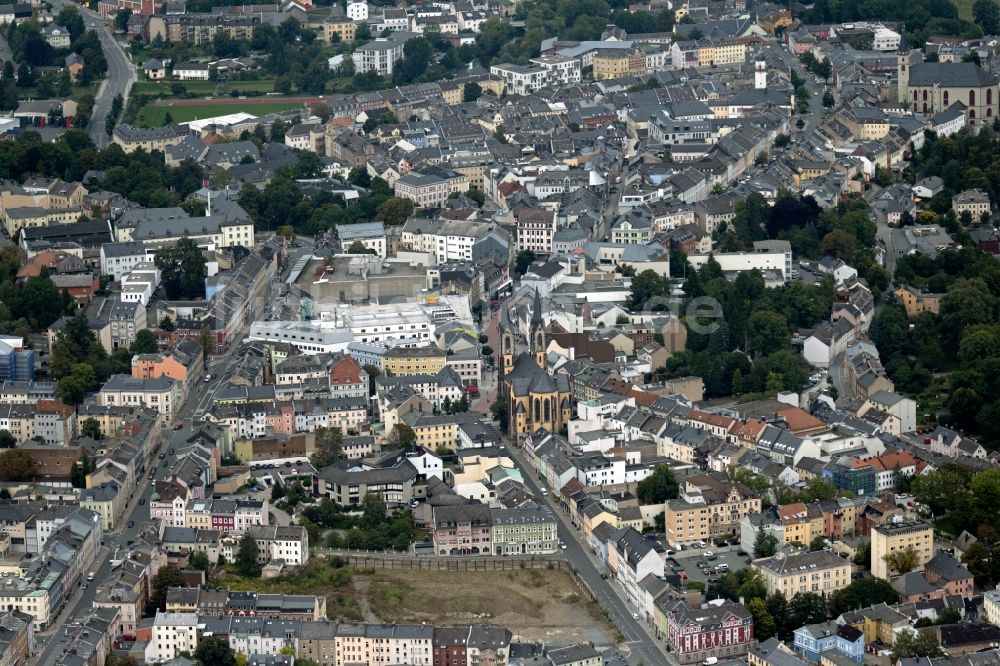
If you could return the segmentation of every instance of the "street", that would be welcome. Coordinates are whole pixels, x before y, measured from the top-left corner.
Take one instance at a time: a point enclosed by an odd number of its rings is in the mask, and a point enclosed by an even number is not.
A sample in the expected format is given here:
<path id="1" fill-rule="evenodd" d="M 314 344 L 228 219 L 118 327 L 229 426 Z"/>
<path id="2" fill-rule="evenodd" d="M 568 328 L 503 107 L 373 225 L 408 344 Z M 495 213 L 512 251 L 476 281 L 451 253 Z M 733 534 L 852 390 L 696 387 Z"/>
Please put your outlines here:
<path id="1" fill-rule="evenodd" d="M 572 565 L 580 579 L 594 594 L 597 602 L 621 633 L 629 651 L 629 664 L 635 665 L 641 662 L 648 666 L 667 663 L 676 665 L 676 660 L 663 650 L 645 622 L 633 618 L 634 610 L 629 609 L 612 581 L 602 578 L 596 562 L 590 554 L 587 545 L 581 542 L 580 534 L 570 523 L 564 511 L 556 505 L 548 495 L 544 495 L 534 473 L 524 461 L 516 444 L 508 440 L 507 448 L 516 464 L 520 469 L 529 491 L 552 510 L 557 520 L 560 540 L 567 546 L 562 552 Z"/>
<path id="2" fill-rule="evenodd" d="M 105 80 L 101 85 L 95 97 L 95 103 L 87 130 L 98 149 L 103 148 L 109 144 L 110 138 L 106 131 L 106 120 L 110 112 L 113 99 L 120 94 L 126 107 L 132 84 L 137 80 L 136 69 L 114 37 L 110 29 L 97 13 L 77 4 L 87 29 L 97 31 L 108 66 Z M 66 4 L 66 0 L 52 0 L 56 14 Z"/>

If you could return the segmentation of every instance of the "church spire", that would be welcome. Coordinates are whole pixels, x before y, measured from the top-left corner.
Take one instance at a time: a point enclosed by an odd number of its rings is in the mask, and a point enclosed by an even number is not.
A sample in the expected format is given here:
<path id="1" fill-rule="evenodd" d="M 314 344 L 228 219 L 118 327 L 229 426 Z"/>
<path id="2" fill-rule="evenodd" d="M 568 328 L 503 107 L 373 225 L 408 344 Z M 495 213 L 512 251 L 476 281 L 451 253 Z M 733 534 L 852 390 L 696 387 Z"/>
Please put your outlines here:
<path id="1" fill-rule="evenodd" d="M 540 325 L 543 323 L 540 295 L 537 287 L 535 288 L 532 321 L 533 325 Z"/>

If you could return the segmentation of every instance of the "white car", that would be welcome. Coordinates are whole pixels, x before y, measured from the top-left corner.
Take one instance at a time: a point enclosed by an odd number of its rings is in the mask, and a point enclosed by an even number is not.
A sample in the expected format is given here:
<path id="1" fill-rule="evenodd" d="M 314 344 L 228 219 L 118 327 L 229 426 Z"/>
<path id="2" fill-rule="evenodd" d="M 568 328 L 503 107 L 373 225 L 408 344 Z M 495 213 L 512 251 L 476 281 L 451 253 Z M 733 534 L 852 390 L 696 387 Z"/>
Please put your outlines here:
<path id="1" fill-rule="evenodd" d="M 714 556 L 714 554 L 712 551 L 708 550 L 707 549 L 704 553 L 704 557 L 706 557 L 706 558 Z"/>

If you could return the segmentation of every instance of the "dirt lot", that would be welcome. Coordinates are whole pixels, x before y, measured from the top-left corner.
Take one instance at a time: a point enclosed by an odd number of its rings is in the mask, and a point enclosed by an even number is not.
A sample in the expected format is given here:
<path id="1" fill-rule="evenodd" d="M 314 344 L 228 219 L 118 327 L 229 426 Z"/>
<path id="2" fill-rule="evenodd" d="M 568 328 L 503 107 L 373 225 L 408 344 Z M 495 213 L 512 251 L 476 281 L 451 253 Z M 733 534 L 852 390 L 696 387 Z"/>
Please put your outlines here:
<path id="1" fill-rule="evenodd" d="M 614 644 L 614 632 L 598 609 L 585 598 L 569 574 L 554 570 L 525 569 L 517 571 L 478 572 L 380 571 L 373 575 L 356 574 L 354 589 L 362 594 L 361 606 L 371 618 L 389 622 L 426 622 L 442 625 L 476 622 L 498 624 L 509 628 L 517 639 L 559 644 L 592 641 L 598 645 Z"/>
<path id="2" fill-rule="evenodd" d="M 392 622 L 426 622 L 444 626 L 475 622 L 509 627 L 517 640 L 540 641 L 556 645 L 590 641 L 598 645 L 614 645 L 616 634 L 596 605 L 588 601 L 569 573 L 557 570 L 527 569 L 508 571 L 416 571 L 394 570 L 356 571 L 349 567 L 335 568 L 326 559 L 316 557 L 304 566 L 273 579 L 244 579 L 234 574 L 232 565 L 226 566 L 226 572 L 217 572 L 214 580 L 224 587 L 268 593 L 326 595 L 328 617 L 341 621 Z"/>

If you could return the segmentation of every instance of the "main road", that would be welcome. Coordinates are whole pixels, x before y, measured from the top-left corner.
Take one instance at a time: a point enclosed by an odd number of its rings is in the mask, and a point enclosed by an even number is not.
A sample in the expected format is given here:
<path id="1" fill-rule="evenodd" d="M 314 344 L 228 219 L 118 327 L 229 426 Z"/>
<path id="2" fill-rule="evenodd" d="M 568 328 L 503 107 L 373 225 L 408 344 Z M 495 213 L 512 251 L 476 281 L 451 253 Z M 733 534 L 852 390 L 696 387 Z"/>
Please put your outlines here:
<path id="1" fill-rule="evenodd" d="M 90 570 L 96 574 L 94 582 L 87 584 L 82 582 L 69 596 L 68 600 L 46 631 L 38 634 L 41 648 L 30 662 L 34 665 L 45 666 L 56 662 L 58 655 L 72 646 L 64 630 L 68 622 L 84 620 L 93 603 L 97 590 L 112 574 L 111 560 L 122 556 L 141 531 L 149 525 L 150 517 L 148 502 L 153 491 L 153 484 L 148 477 L 150 471 L 155 471 L 155 478 L 164 478 L 174 466 L 178 455 L 194 431 L 195 420 L 210 402 L 216 390 L 223 384 L 233 367 L 238 343 L 233 343 L 226 353 L 210 357 L 206 372 L 212 375 L 211 381 L 195 379 L 185 403 L 171 422 L 165 425 L 160 449 L 163 459 L 154 454 L 147 463 L 146 471 L 142 474 L 133 493 L 130 497 L 120 522 L 115 529 L 105 534 L 104 542 Z M 279 523 L 285 523 L 287 516 L 277 515 Z M 182 424 L 181 429 L 173 430 L 176 423 Z M 282 276 L 287 275 L 288 266 Z M 299 254 L 309 250 L 301 249 Z"/>
<path id="2" fill-rule="evenodd" d="M 106 121 L 111 109 L 112 103 L 116 96 L 121 95 L 123 99 L 123 109 L 127 103 L 131 88 L 137 77 L 135 66 L 114 37 L 107 23 L 96 13 L 84 7 L 65 0 L 52 0 L 56 13 L 66 4 L 78 7 L 87 29 L 97 31 L 108 66 L 105 80 L 101 85 L 95 97 L 95 102 L 87 131 L 98 148 L 105 148 L 109 143 L 109 136 L 106 131 Z"/>
<path id="3" fill-rule="evenodd" d="M 632 611 L 614 588 L 611 581 L 602 577 L 597 565 L 591 558 L 578 532 L 570 524 L 564 512 L 554 504 L 549 495 L 543 494 L 534 472 L 524 461 L 516 444 L 507 441 L 507 448 L 520 469 L 526 485 L 533 495 L 548 505 L 557 519 L 560 539 L 566 547 L 563 552 L 584 584 L 592 591 L 598 604 L 621 633 L 629 653 L 629 663 L 633 665 L 678 664 L 676 660 L 662 649 L 660 644 L 650 632 L 648 626 Z"/>

